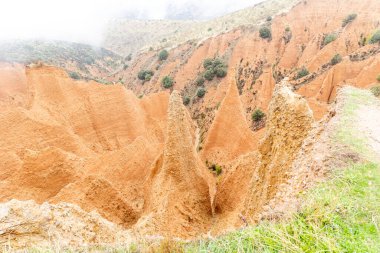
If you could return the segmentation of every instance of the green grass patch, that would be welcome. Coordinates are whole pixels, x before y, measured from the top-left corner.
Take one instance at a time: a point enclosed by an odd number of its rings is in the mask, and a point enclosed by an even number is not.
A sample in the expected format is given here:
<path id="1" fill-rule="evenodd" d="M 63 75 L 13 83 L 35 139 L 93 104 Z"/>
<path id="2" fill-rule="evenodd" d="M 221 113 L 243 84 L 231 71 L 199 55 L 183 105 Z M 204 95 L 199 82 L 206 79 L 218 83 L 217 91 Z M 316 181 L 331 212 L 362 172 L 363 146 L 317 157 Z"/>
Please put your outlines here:
<path id="1" fill-rule="evenodd" d="M 227 252 L 377 252 L 380 248 L 379 232 L 380 220 L 379 214 L 380 206 L 380 169 L 378 165 L 371 163 L 354 165 L 345 170 L 339 170 L 333 175 L 333 179 L 318 186 L 307 193 L 304 197 L 305 201 L 302 210 L 289 220 L 278 223 L 268 222 L 261 223 L 260 225 L 229 234 L 212 241 L 202 241 L 189 245 L 185 248 L 185 252 L 214 252 L 218 253 Z"/>
<path id="2" fill-rule="evenodd" d="M 351 148 L 353 151 L 358 153 L 364 157 L 369 159 L 373 156 L 373 151 L 368 147 L 366 137 L 356 128 L 355 119 L 359 108 L 363 105 L 370 105 L 376 103 L 376 99 L 371 93 L 367 91 L 354 88 L 346 88 L 344 92 L 346 93 L 345 96 L 346 101 L 344 106 L 342 109 L 341 117 L 338 124 L 335 135 L 335 140 L 340 143 L 344 144 Z"/>

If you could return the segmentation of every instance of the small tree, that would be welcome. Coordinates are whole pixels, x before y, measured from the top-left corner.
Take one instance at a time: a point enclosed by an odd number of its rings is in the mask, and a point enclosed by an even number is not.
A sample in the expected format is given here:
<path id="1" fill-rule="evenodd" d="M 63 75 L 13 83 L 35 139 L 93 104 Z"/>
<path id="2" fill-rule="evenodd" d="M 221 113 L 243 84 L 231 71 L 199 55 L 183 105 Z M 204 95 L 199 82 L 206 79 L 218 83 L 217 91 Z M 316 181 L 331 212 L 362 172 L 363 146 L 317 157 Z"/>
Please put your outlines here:
<path id="1" fill-rule="evenodd" d="M 380 30 L 377 30 L 372 36 L 369 41 L 370 44 L 374 44 L 380 42 Z"/>
<path id="2" fill-rule="evenodd" d="M 184 96 L 183 100 L 183 104 L 186 105 L 188 105 L 190 102 L 190 97 L 188 96 Z"/>
<path id="3" fill-rule="evenodd" d="M 260 110 L 261 109 L 256 109 L 252 114 L 252 121 L 257 122 L 261 121 L 265 116 L 265 113 Z"/>
<path id="4" fill-rule="evenodd" d="M 208 58 L 203 61 L 203 65 L 205 69 L 210 69 L 208 68 L 212 67 L 213 63 L 213 60 Z"/>
<path id="5" fill-rule="evenodd" d="M 138 79 L 142 80 L 143 81 L 150 81 L 152 77 L 154 74 L 154 72 L 150 70 L 142 70 L 138 72 Z"/>
<path id="6" fill-rule="evenodd" d="M 306 67 L 302 67 L 298 72 L 297 75 L 297 79 L 299 79 L 308 75 L 309 75 L 309 72 L 307 68 Z"/>
<path id="7" fill-rule="evenodd" d="M 344 27 L 348 24 L 352 22 L 352 21 L 356 19 L 357 15 L 358 14 L 352 13 L 354 14 L 350 14 L 343 20 L 342 25 L 342 27 Z"/>
<path id="8" fill-rule="evenodd" d="M 217 77 L 222 78 L 226 76 L 227 75 L 227 71 L 224 67 L 220 67 L 216 69 L 215 72 Z"/>
<path id="9" fill-rule="evenodd" d="M 210 69 L 209 69 L 205 71 L 204 74 L 204 78 L 209 81 L 213 80 L 213 79 L 215 76 L 214 70 Z"/>
<path id="10" fill-rule="evenodd" d="M 334 33 L 326 35 L 323 41 L 323 46 L 325 46 L 330 43 L 336 40 L 337 39 L 337 35 Z"/>
<path id="11" fill-rule="evenodd" d="M 267 23 L 268 22 L 272 21 L 272 17 L 270 16 L 269 15 L 266 19 Z"/>
<path id="12" fill-rule="evenodd" d="M 270 39 L 272 35 L 271 34 L 271 29 L 268 27 L 264 26 L 260 28 L 259 33 L 261 38 L 266 39 Z"/>
<path id="13" fill-rule="evenodd" d="M 195 82 L 196 82 L 197 86 L 202 86 L 204 84 L 205 80 L 203 76 L 198 76 Z"/>
<path id="14" fill-rule="evenodd" d="M 331 60 L 330 63 L 333 65 L 335 65 L 341 62 L 342 60 L 342 58 L 340 54 L 336 54 Z"/>
<path id="15" fill-rule="evenodd" d="M 161 51 L 158 56 L 160 61 L 163 61 L 167 59 L 169 54 L 167 50 L 165 50 L 165 49 Z"/>
<path id="16" fill-rule="evenodd" d="M 170 76 L 166 76 L 162 79 L 162 83 L 163 87 L 167 89 L 172 87 L 174 82 L 172 78 Z"/>
<path id="17" fill-rule="evenodd" d="M 204 88 L 199 88 L 197 91 L 197 95 L 200 99 L 201 98 L 205 95 L 206 91 Z"/>
<path id="18" fill-rule="evenodd" d="M 69 72 L 70 79 L 71 78 L 77 80 L 79 80 L 81 78 L 79 74 L 76 72 Z"/>

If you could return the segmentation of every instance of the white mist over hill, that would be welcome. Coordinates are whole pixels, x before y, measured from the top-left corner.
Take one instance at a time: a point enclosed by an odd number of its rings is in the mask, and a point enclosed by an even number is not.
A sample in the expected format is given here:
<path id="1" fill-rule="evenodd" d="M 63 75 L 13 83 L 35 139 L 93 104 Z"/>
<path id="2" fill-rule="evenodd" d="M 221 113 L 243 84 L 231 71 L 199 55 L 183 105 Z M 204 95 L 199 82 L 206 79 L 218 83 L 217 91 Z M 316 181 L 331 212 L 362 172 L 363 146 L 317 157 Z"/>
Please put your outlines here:
<path id="1" fill-rule="evenodd" d="M 206 19 L 232 12 L 242 8 L 254 5 L 263 0 L 221 0 L 217 1 L 211 0 L 141 0 L 137 1 L 127 0 L 40 0 L 2 0 L 0 3 L 0 40 L 23 39 L 46 39 L 63 40 L 96 44 L 100 43 L 104 29 L 108 21 L 112 18 L 162 19 Z"/>

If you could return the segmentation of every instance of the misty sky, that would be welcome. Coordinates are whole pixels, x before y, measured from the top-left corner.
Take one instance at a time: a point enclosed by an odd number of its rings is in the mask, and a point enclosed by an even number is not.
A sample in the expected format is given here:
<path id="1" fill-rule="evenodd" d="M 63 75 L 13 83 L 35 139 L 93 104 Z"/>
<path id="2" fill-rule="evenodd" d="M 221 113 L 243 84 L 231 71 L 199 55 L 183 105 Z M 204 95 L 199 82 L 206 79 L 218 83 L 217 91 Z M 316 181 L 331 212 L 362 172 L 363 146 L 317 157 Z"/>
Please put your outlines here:
<path id="1" fill-rule="evenodd" d="M 100 43 L 104 27 L 111 18 L 117 18 L 124 17 L 144 19 L 162 19 L 166 18 L 177 19 L 182 17 L 198 19 L 205 19 L 225 14 L 246 7 L 253 5 L 263 0 L 153 0 L 0 0 L 0 40 L 19 39 L 52 39 L 91 43 L 93 44 Z"/>

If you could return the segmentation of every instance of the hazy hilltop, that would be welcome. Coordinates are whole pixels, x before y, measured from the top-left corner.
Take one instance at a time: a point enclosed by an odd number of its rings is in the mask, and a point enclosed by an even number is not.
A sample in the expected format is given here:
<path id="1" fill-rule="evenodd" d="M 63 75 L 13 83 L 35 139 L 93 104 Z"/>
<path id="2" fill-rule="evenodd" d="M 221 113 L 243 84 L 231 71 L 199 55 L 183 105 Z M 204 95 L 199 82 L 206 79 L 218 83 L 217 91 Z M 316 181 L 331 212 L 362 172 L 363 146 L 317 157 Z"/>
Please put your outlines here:
<path id="1" fill-rule="evenodd" d="M 172 47 L 190 40 L 203 40 L 221 33 L 226 32 L 243 25 L 247 26 L 258 25 L 268 17 L 289 10 L 298 0 L 269 0 L 256 5 L 221 17 L 203 21 L 199 20 L 142 20 L 116 19 L 110 22 L 106 30 L 103 45 L 106 48 L 124 56 L 130 54 L 134 54 L 140 50 L 149 50 L 150 47 L 157 49 L 165 47 Z M 181 9 L 170 14 L 174 18 L 182 13 L 188 11 L 185 9 Z M 185 13 L 185 17 L 194 15 Z M 188 10 L 190 14 L 193 11 Z"/>
<path id="2" fill-rule="evenodd" d="M 76 72 L 83 78 L 95 78 L 99 80 L 103 77 L 120 69 L 123 65 L 124 59 L 111 51 L 106 49 L 85 44 L 62 41 L 27 40 L 17 40 L 15 41 L 10 41 L 0 42 L 0 61 L 28 64 L 39 61 L 63 68 L 70 72 Z"/>

